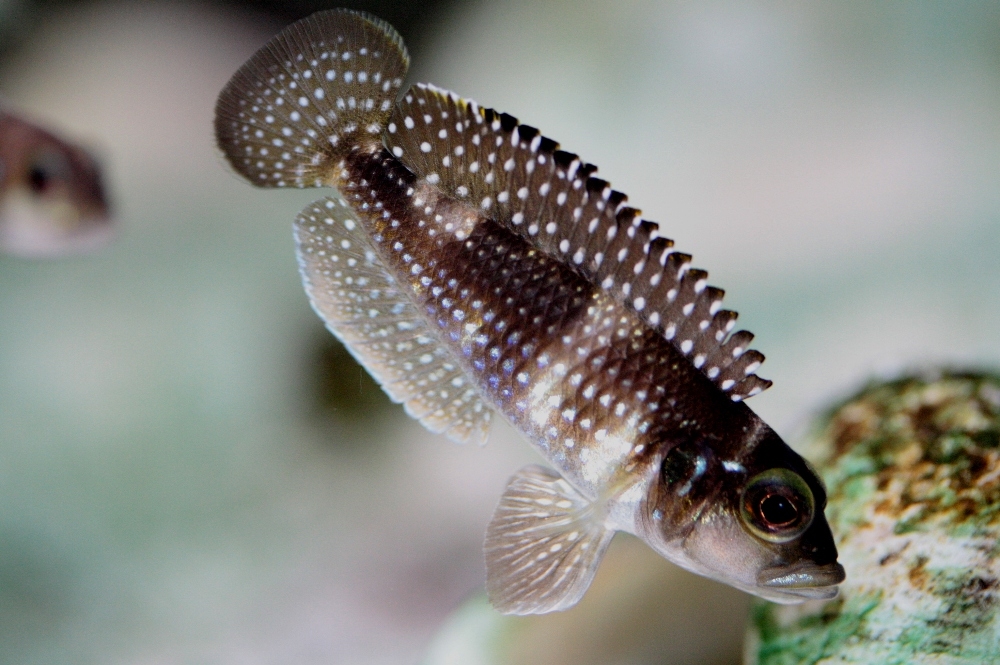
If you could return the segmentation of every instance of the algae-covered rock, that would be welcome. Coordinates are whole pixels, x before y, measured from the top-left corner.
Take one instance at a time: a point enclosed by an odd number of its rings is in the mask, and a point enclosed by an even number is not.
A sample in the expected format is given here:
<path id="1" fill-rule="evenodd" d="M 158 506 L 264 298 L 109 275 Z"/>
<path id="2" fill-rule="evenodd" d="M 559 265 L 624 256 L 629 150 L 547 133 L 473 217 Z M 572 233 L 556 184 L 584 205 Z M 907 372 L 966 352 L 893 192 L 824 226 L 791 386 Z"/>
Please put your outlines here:
<path id="1" fill-rule="evenodd" d="M 816 462 L 830 492 L 827 513 L 848 576 L 836 600 L 793 607 L 759 603 L 754 607 L 745 655 L 747 665 L 835 664 L 840 663 L 975 664 L 1000 663 L 1000 376 L 980 374 L 945 374 L 872 385 L 822 417 L 806 454 Z"/>

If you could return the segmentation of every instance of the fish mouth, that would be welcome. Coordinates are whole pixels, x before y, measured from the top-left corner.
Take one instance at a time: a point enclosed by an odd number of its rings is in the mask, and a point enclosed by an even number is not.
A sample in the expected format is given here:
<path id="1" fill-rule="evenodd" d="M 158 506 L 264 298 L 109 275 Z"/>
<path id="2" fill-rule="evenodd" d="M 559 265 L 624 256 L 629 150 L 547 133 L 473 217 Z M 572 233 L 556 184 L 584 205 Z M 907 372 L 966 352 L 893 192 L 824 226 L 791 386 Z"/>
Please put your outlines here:
<path id="1" fill-rule="evenodd" d="M 810 562 L 802 562 L 793 566 L 774 567 L 763 570 L 758 577 L 758 584 L 771 595 L 780 596 L 792 601 L 814 599 L 829 599 L 835 597 L 838 591 L 837 585 L 845 580 L 845 571 L 839 563 L 820 565 Z"/>

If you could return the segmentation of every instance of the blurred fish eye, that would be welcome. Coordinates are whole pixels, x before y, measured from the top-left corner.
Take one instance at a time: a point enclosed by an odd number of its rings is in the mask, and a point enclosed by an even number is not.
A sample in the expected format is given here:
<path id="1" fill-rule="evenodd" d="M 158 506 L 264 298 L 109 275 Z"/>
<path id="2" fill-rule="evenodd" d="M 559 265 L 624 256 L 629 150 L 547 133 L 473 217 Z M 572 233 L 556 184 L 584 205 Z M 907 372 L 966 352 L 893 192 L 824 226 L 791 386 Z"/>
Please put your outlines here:
<path id="1" fill-rule="evenodd" d="M 54 182 L 60 179 L 67 179 L 71 170 L 70 166 L 64 155 L 52 150 L 44 150 L 36 154 L 31 161 L 28 169 L 27 178 L 28 184 L 32 192 L 36 195 L 42 195 L 50 189 Z"/>
<path id="2" fill-rule="evenodd" d="M 44 168 L 36 164 L 31 167 L 28 176 L 28 181 L 33 192 L 38 193 L 43 193 L 49 183 L 49 177 Z"/>
<path id="3" fill-rule="evenodd" d="M 787 469 L 780 468 L 766 471 L 752 478 L 741 496 L 741 517 L 749 529 L 757 536 L 770 542 L 781 543 L 790 541 L 804 533 L 811 523 L 815 513 L 815 501 L 808 484 L 797 474 Z"/>

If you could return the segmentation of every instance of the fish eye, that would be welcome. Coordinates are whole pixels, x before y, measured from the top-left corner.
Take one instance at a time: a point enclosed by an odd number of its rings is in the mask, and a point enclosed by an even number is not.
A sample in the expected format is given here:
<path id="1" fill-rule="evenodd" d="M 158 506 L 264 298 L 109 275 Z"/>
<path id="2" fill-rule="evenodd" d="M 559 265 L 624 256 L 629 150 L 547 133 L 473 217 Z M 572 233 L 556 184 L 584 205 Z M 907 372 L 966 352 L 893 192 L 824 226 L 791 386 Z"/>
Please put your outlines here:
<path id="1" fill-rule="evenodd" d="M 68 179 L 71 167 L 66 157 L 53 150 L 45 149 L 36 154 L 32 160 L 28 169 L 27 176 L 28 186 L 35 195 L 40 195 L 48 191 L 56 181 Z"/>
<path id="2" fill-rule="evenodd" d="M 28 183 L 34 193 L 38 194 L 44 192 L 48 186 L 49 182 L 49 175 L 45 168 L 40 164 L 35 163 L 30 169 L 28 175 Z"/>
<path id="3" fill-rule="evenodd" d="M 741 518 L 754 534 L 767 541 L 778 543 L 788 542 L 804 533 L 811 523 L 815 512 L 814 497 L 808 485 L 799 475 L 787 469 L 779 468 L 766 471 L 753 477 L 748 483 L 741 497 Z"/>

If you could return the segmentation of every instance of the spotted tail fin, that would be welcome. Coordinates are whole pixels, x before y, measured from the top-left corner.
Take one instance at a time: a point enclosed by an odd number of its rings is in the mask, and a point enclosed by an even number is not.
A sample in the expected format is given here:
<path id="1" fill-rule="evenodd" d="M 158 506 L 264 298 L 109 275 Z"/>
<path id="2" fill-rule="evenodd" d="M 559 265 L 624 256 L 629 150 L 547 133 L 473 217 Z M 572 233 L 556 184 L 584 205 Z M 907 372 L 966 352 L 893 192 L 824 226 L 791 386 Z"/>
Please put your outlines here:
<path id="1" fill-rule="evenodd" d="M 387 146 L 407 167 L 448 194 L 464 200 L 557 259 L 562 260 L 605 289 L 657 329 L 698 368 L 736 401 L 755 395 L 772 384 L 754 373 L 765 356 L 746 347 L 754 335 L 746 331 L 731 333 L 738 314 L 720 308 L 724 291 L 707 285 L 707 272 L 691 268 L 691 256 L 670 250 L 674 242 L 660 236 L 658 224 L 640 219 L 640 210 L 625 205 L 628 198 L 594 175 L 598 168 L 561 149 L 557 143 L 506 114 L 497 113 L 432 86 L 417 83 L 400 100 L 387 126 Z"/>
<path id="2" fill-rule="evenodd" d="M 370 151 L 382 148 L 381 135 L 410 60 L 401 38 L 390 25 L 367 14 L 344 10 L 321 11 L 289 26 L 256 52 L 234 75 L 217 99 L 215 125 L 218 144 L 235 170 L 259 187 L 308 187 L 338 184 L 340 158 L 354 150 Z"/>

